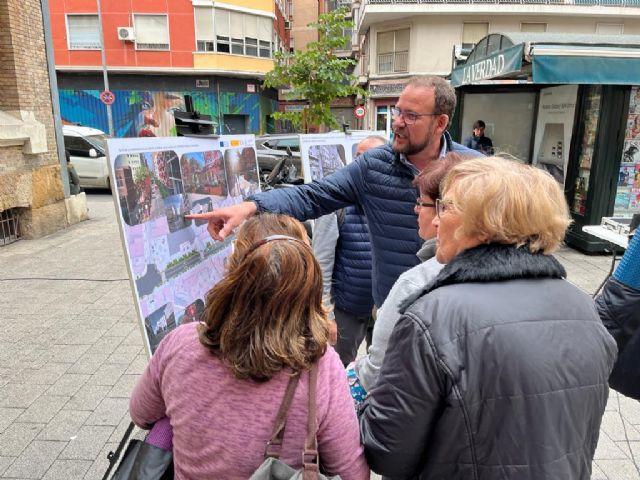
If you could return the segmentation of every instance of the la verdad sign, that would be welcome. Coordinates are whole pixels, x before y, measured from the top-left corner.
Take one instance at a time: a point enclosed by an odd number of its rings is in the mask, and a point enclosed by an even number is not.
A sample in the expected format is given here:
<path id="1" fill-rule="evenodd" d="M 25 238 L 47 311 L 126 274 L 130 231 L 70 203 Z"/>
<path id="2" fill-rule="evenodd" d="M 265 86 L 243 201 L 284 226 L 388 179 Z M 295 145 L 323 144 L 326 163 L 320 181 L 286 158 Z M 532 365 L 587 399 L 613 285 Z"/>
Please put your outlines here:
<path id="1" fill-rule="evenodd" d="M 499 77 L 503 76 L 509 73 L 520 71 L 522 65 L 523 45 L 517 45 L 497 52 L 492 55 L 482 58 L 470 63 L 461 65 L 452 71 L 451 82 L 453 86 L 457 86 L 474 83 L 481 80 Z"/>

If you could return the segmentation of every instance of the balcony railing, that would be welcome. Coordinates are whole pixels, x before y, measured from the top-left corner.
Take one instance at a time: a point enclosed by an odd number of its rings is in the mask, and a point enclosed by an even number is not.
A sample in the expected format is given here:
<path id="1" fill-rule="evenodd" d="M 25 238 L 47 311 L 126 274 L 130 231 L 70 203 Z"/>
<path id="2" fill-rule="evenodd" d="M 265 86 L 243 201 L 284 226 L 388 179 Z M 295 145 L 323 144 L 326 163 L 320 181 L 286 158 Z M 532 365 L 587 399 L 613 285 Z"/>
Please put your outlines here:
<path id="1" fill-rule="evenodd" d="M 559 5 L 590 6 L 636 7 L 640 9 L 640 0 L 363 0 L 368 4 L 499 4 L 532 5 Z"/>
<path id="2" fill-rule="evenodd" d="M 384 73 L 408 72 L 408 51 L 399 51 L 390 53 L 378 54 L 377 73 L 383 74 Z"/>

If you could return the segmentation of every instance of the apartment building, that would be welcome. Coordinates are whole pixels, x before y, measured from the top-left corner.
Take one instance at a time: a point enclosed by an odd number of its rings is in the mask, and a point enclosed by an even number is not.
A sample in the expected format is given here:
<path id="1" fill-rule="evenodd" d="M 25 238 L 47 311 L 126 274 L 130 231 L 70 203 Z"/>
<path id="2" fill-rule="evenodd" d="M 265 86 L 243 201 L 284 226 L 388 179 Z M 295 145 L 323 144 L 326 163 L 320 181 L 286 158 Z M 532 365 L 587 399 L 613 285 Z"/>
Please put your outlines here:
<path id="1" fill-rule="evenodd" d="M 208 0 L 134 0 L 123 2 L 116 0 L 102 0 L 100 17 L 94 0 L 50 0 L 51 24 L 63 122 L 80 124 L 108 131 L 106 108 L 98 96 L 104 87 L 101 51 L 101 29 L 104 40 L 104 52 L 110 90 L 115 94 L 113 113 L 114 135 L 119 137 L 175 135 L 173 110 L 185 108 L 184 95 L 191 94 L 195 110 L 212 116 L 218 133 L 262 133 L 273 131 L 273 121 L 268 116 L 278 108 L 276 91 L 262 89 L 264 74 L 272 69 L 274 52 L 289 48 L 289 31 L 285 23 L 290 16 L 282 0 L 227 0 L 223 2 Z"/>
<path id="2" fill-rule="evenodd" d="M 448 77 L 453 67 L 466 56 L 479 40 L 491 33 L 516 32 L 579 34 L 592 35 L 640 35 L 640 3 L 621 0 L 368 0 L 360 0 L 353 5 L 353 13 L 359 38 L 359 63 L 356 70 L 360 84 L 369 90 L 365 127 L 390 131 L 390 120 L 389 110 L 411 76 L 426 74 Z"/>

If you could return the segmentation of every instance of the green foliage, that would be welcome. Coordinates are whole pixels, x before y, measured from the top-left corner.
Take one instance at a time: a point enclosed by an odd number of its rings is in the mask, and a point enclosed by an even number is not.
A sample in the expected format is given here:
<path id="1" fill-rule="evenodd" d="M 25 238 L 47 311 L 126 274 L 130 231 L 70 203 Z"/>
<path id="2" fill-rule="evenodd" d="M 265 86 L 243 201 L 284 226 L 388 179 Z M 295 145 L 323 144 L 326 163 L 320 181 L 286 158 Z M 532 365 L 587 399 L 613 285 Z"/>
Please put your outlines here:
<path id="1" fill-rule="evenodd" d="M 337 98 L 346 97 L 357 94 L 365 95 L 365 90 L 355 86 L 355 76 L 346 72 L 356 63 L 354 59 L 336 57 L 335 50 L 345 50 L 350 39 L 343 34 L 345 30 L 353 28 L 353 22 L 344 18 L 348 11 L 345 7 L 331 12 L 320 15 L 317 23 L 308 24 L 318 30 L 319 41 L 308 43 L 305 50 L 297 50 L 293 53 L 275 52 L 275 68 L 265 76 L 264 87 L 287 88 L 292 89 L 285 97 L 290 100 L 304 98 L 308 103 L 301 112 L 277 112 L 272 115 L 277 119 L 289 120 L 296 129 L 306 131 L 312 125 L 336 128 L 341 127 L 330 111 L 331 102 Z"/>

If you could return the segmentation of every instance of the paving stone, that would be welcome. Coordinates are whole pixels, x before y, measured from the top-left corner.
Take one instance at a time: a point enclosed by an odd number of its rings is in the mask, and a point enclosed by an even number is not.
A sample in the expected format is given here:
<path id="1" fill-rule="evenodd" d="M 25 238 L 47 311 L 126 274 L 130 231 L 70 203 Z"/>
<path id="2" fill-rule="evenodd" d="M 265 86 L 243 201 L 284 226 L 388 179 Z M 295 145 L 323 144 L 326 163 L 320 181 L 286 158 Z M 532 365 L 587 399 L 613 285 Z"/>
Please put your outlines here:
<path id="1" fill-rule="evenodd" d="M 112 354 L 121 343 L 122 343 L 123 337 L 102 337 L 96 342 L 92 348 L 92 353 L 99 353 Z"/>
<path id="2" fill-rule="evenodd" d="M 123 364 L 105 364 L 100 366 L 87 382 L 88 385 L 107 385 L 112 386 L 116 384 L 128 366 Z"/>
<path id="3" fill-rule="evenodd" d="M 4 430 L 4 431 L 0 436 L 0 456 L 19 456 L 26 446 L 34 439 L 44 426 L 43 424 L 27 423 L 20 423 L 14 422 Z"/>
<path id="4" fill-rule="evenodd" d="M 609 459 L 607 460 L 603 459 L 597 461 L 598 465 L 607 477 L 612 480 L 640 480 L 640 474 L 632 462 L 623 460 Z"/>
<path id="5" fill-rule="evenodd" d="M 73 327 L 63 332 L 63 334 L 58 337 L 55 342 L 56 344 L 67 345 L 81 345 L 83 344 L 90 345 L 94 344 L 107 331 L 105 330 L 89 329 L 85 327 L 81 328 Z"/>
<path id="6" fill-rule="evenodd" d="M 85 385 L 80 388 L 76 394 L 72 396 L 63 409 L 70 410 L 94 410 L 111 389 L 111 386 L 93 385 Z"/>
<path id="7" fill-rule="evenodd" d="M 66 446 L 66 442 L 40 441 L 36 440 L 29 445 L 4 473 L 4 477 L 41 478 L 52 465 L 60 453 Z"/>
<path id="8" fill-rule="evenodd" d="M 633 425 L 640 426 L 640 404 L 637 400 L 631 399 L 620 394 L 619 393 L 619 398 L 620 408 L 623 416 L 627 421 Z"/>
<path id="9" fill-rule="evenodd" d="M 104 335 L 106 337 L 114 336 L 117 337 L 126 337 L 135 329 L 135 325 L 129 322 L 118 322 L 111 327 Z"/>
<path id="10" fill-rule="evenodd" d="M 149 361 L 146 354 L 139 354 L 135 358 L 127 368 L 124 374 L 136 374 L 141 375 L 144 371 L 148 365 Z"/>
<path id="11" fill-rule="evenodd" d="M 66 373 L 58 379 L 53 385 L 46 390 L 46 395 L 73 396 L 87 381 L 91 376 L 88 374 L 72 374 Z"/>
<path id="12" fill-rule="evenodd" d="M 50 360 L 54 362 L 64 362 L 73 363 L 77 361 L 90 347 L 90 345 L 54 345 L 50 346 Z"/>
<path id="13" fill-rule="evenodd" d="M 70 397 L 60 396 L 42 395 L 29 406 L 17 420 L 18 422 L 31 423 L 48 423 L 63 406 L 69 401 Z"/>
<path id="14" fill-rule="evenodd" d="M 85 475 L 84 480 L 101 480 L 109 465 L 107 458 L 107 454 L 111 451 L 115 451 L 119 443 L 107 443 L 101 450 L 95 459 L 88 471 Z"/>
<path id="15" fill-rule="evenodd" d="M 129 399 L 135 385 L 140 376 L 141 375 L 123 375 L 113 387 L 109 393 L 108 397 L 120 398 L 124 398 Z"/>
<path id="16" fill-rule="evenodd" d="M 17 457 L 14 457 L 0 456 L 0 476 L 2 476 L 5 470 L 14 462 Z"/>
<path id="17" fill-rule="evenodd" d="M 93 461 L 85 460 L 56 460 L 51 466 L 42 480 L 59 480 L 82 479 L 91 466 Z"/>
<path id="18" fill-rule="evenodd" d="M 38 385 L 8 383 L 0 388 L 0 407 L 23 408 L 28 408 L 41 394 L 42 387 Z"/>
<path id="19" fill-rule="evenodd" d="M 117 426 L 128 411 L 129 401 L 128 396 L 124 398 L 106 398 L 102 401 L 85 422 L 86 425 L 106 425 Z"/>
<path id="20" fill-rule="evenodd" d="M 45 425 L 38 435 L 36 439 L 43 440 L 70 441 L 72 437 L 77 436 L 81 428 L 84 424 L 87 418 L 91 415 L 91 411 L 85 410 L 60 410 L 47 425 Z"/>
<path id="21" fill-rule="evenodd" d="M 59 459 L 77 459 L 94 460 L 100 452 L 113 431 L 114 426 L 85 426 L 80 429 L 76 438 L 71 440 L 60 455 Z"/>
<path id="22" fill-rule="evenodd" d="M 138 325 L 122 342 L 122 344 L 143 346 L 143 337 L 139 327 Z"/>
<path id="23" fill-rule="evenodd" d="M 8 408 L 0 407 L 0 433 L 4 431 L 13 421 L 25 411 L 25 409 L 13 408 Z"/>
<path id="24" fill-rule="evenodd" d="M 600 434 L 598 443 L 595 454 L 594 459 L 598 460 L 598 464 L 601 465 L 599 460 L 618 459 L 629 459 L 629 456 L 622 450 L 609 438 L 607 434 L 601 431 Z"/>
<path id="25" fill-rule="evenodd" d="M 22 371 L 19 377 L 15 379 L 15 383 L 46 385 L 52 385 L 71 367 L 72 363 L 48 363 L 38 368 L 29 368 Z"/>
<path id="26" fill-rule="evenodd" d="M 601 429 L 614 441 L 640 441 L 640 433 L 637 428 L 624 419 L 623 423 L 623 417 L 619 411 L 605 411 L 602 421 Z"/>

